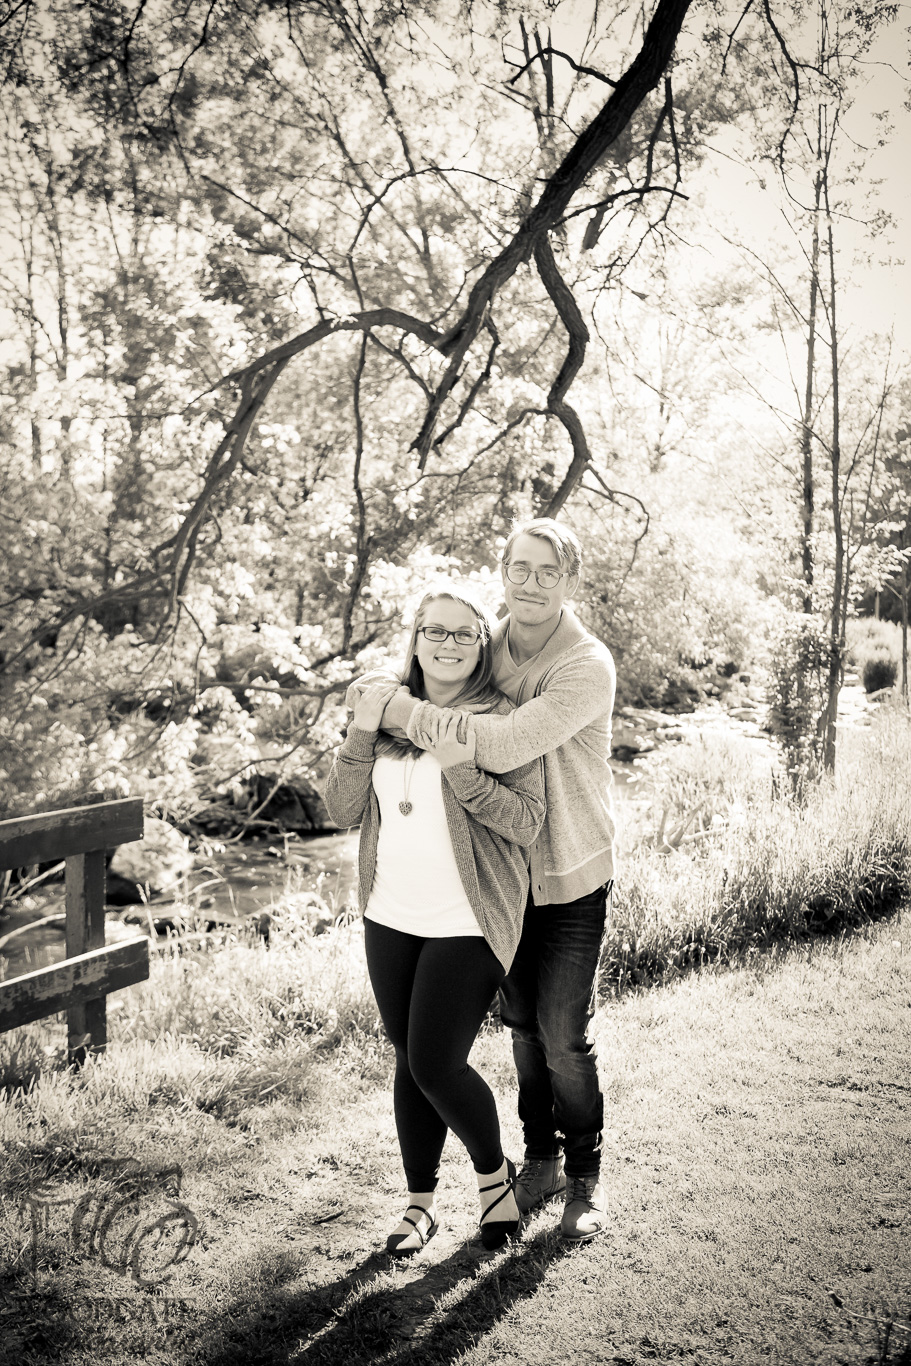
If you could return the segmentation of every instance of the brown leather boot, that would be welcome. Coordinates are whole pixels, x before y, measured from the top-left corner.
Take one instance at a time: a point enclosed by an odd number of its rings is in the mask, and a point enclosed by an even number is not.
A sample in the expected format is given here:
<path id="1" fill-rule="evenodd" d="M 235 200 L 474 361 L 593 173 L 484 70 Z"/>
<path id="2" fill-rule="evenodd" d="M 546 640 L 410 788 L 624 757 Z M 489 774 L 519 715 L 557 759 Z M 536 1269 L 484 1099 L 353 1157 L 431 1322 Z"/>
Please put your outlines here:
<path id="1" fill-rule="evenodd" d="M 564 1211 L 561 1222 L 561 1234 L 568 1241 L 578 1243 L 589 1241 L 603 1231 L 607 1226 L 606 1194 L 598 1176 L 576 1177 L 567 1177 Z"/>

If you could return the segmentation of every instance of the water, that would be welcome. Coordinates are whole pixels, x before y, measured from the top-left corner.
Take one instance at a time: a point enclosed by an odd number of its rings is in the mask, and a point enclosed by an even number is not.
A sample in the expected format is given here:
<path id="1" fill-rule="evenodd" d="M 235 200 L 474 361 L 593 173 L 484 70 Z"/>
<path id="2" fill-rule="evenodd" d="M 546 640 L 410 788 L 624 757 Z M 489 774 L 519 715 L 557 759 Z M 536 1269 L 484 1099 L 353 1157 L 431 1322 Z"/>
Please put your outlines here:
<path id="1" fill-rule="evenodd" d="M 202 917 L 229 923 L 267 910 L 289 887 L 300 892 L 313 891 L 331 906 L 341 906 L 353 890 L 357 874 L 358 832 L 340 832 L 311 837 L 250 841 L 216 850 L 207 857 L 200 854 L 181 894 L 194 906 L 198 906 Z M 61 916 L 64 911 L 64 886 L 62 879 L 44 884 L 0 914 L 0 942 L 12 931 L 31 926 L 0 945 L 0 976 L 13 977 L 61 961 L 64 956 L 64 924 L 62 918 L 51 924 L 35 924 L 51 915 Z M 122 922 L 117 911 L 108 910 L 108 942 L 113 942 L 118 933 L 135 935 L 146 927 L 133 922 L 120 931 Z M 173 898 L 168 894 L 153 897 L 149 909 L 153 917 L 166 917 Z"/>

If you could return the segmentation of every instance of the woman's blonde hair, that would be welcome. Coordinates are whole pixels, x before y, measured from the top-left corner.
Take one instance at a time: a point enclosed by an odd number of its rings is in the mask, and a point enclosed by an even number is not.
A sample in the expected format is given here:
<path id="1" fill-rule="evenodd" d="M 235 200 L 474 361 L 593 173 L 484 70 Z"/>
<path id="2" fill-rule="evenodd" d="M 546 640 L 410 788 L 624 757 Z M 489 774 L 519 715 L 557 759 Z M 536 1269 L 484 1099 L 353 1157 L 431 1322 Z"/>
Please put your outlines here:
<path id="1" fill-rule="evenodd" d="M 427 700 L 423 672 L 417 657 L 417 633 L 424 622 L 429 604 L 442 598 L 466 606 L 475 618 L 480 635 L 478 663 L 469 678 L 464 681 L 461 692 L 449 705 L 455 707 L 470 705 L 480 710 L 494 706 L 501 696 L 493 681 L 492 617 L 477 591 L 470 583 L 442 580 L 430 586 L 418 606 L 406 649 L 400 680 L 416 698 Z M 380 731 L 375 747 L 375 755 L 388 754 L 399 757 L 424 753 L 408 740 L 389 735 Z"/>

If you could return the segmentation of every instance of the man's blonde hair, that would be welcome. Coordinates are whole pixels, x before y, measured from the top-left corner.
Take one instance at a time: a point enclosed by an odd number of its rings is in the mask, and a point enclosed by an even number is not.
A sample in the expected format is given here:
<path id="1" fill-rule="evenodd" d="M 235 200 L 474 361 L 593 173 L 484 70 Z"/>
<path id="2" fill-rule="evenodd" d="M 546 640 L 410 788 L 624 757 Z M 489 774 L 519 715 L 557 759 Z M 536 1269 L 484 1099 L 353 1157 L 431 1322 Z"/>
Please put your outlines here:
<path id="1" fill-rule="evenodd" d="M 580 575 L 582 567 L 582 551 L 580 542 L 572 530 L 550 518 L 537 518 L 514 523 L 513 527 L 504 548 L 502 559 L 504 564 L 508 564 L 511 548 L 518 537 L 525 534 L 537 537 L 549 543 L 562 569 L 572 575 Z"/>

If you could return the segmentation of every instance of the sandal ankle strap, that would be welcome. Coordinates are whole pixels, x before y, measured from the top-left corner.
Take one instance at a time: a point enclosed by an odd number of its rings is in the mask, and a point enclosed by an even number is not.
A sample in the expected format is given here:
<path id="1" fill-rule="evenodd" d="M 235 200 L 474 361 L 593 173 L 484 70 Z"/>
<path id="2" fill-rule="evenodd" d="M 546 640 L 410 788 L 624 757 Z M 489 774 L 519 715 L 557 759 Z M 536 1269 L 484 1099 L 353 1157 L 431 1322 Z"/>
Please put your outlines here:
<path id="1" fill-rule="evenodd" d="M 413 1209 L 420 1211 L 420 1215 L 427 1216 L 431 1224 L 435 1221 L 429 1209 L 418 1205 L 413 1204 L 408 1206 L 402 1218 L 402 1222 L 408 1223 L 418 1232 L 419 1236 L 423 1236 L 418 1226 L 418 1222 L 409 1218 L 409 1211 Z"/>
<path id="2" fill-rule="evenodd" d="M 479 1194 L 494 1190 L 502 1186 L 507 1186 L 512 1184 L 513 1178 L 508 1175 L 501 1180 L 484 1187 L 479 1187 Z"/>
<path id="3" fill-rule="evenodd" d="M 489 1216 L 516 1187 L 516 1172 L 515 1167 L 507 1160 L 507 1174 L 504 1178 L 478 1190 L 479 1194 L 494 1190 L 500 1187 L 504 1187 L 500 1195 L 489 1204 L 480 1217 L 481 1227 L 487 1222 L 504 1222 L 509 1223 L 513 1221 L 489 1221 Z"/>

